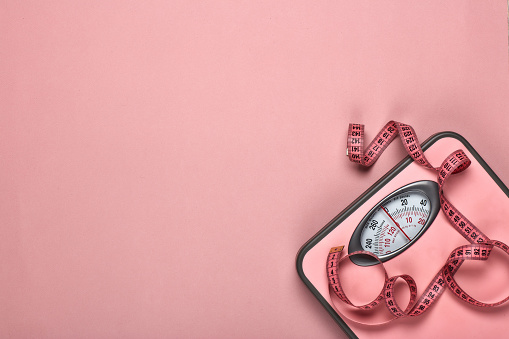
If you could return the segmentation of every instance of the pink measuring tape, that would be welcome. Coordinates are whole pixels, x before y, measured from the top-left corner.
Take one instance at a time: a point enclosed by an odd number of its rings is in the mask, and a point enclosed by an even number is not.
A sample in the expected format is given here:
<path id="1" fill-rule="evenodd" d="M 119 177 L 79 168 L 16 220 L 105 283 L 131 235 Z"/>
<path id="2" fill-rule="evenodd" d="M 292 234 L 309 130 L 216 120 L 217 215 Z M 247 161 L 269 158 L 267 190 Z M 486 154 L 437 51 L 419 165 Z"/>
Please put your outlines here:
<path id="1" fill-rule="evenodd" d="M 493 303 L 484 303 L 473 298 L 458 285 L 454 278 L 455 274 L 466 260 L 487 260 L 493 248 L 497 248 L 509 255 L 509 246 L 497 240 L 491 240 L 474 225 L 449 202 L 443 193 L 443 187 L 450 175 L 462 172 L 470 166 L 471 162 L 467 156 L 461 149 L 450 154 L 439 167 L 432 166 L 425 157 L 413 128 L 405 124 L 389 121 L 364 151 L 364 126 L 360 124 L 350 124 L 348 129 L 347 152 L 350 160 L 364 166 L 371 166 L 390 143 L 399 135 L 406 150 L 414 161 L 425 167 L 436 171 L 438 184 L 441 209 L 451 224 L 470 244 L 458 247 L 452 251 L 443 265 L 418 299 L 417 294 L 417 287 L 413 278 L 408 275 L 400 275 L 389 277 L 379 258 L 373 253 L 366 251 L 355 251 L 341 258 L 343 246 L 333 247 L 330 251 L 327 258 L 327 271 L 330 292 L 335 294 L 340 300 L 353 307 L 365 310 L 370 310 L 377 306 L 383 301 L 393 316 L 389 321 L 404 317 L 421 315 L 430 308 L 433 303 L 437 301 L 444 291 L 448 288 L 459 298 L 465 302 L 480 307 L 491 307 L 500 305 L 509 300 L 509 296 L 500 301 Z M 346 259 L 358 255 L 369 256 L 378 262 L 384 271 L 385 277 L 385 282 L 378 296 L 372 301 L 363 305 L 354 305 L 345 294 L 341 285 L 339 274 L 341 263 Z M 394 297 L 394 284 L 400 278 L 406 282 L 410 290 L 410 301 L 405 309 L 400 307 Z"/>

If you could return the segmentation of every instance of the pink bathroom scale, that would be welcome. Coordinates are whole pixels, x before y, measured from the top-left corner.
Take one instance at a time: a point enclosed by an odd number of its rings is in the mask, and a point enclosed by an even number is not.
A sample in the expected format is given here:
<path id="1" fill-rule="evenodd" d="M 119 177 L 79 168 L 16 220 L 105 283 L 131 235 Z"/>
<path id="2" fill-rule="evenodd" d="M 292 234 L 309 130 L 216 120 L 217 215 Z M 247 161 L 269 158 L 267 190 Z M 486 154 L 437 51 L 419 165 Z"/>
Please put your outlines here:
<path id="1" fill-rule="evenodd" d="M 302 246 L 297 256 L 297 269 L 301 279 L 349 338 L 431 338 L 485 338 L 506 337 L 509 330 L 509 303 L 489 308 L 478 307 L 464 302 L 447 289 L 430 309 L 420 316 L 402 318 L 380 325 L 393 317 L 383 304 L 369 311 L 353 308 L 330 294 L 326 269 L 326 261 L 330 248 L 343 245 L 346 254 L 359 249 L 359 243 L 381 247 L 384 240 L 378 237 L 375 231 L 369 230 L 370 223 L 376 219 L 376 213 L 382 213 L 381 203 L 393 203 L 395 207 L 420 209 L 423 214 L 422 227 L 412 238 L 412 242 L 407 246 L 395 246 L 394 251 L 387 251 L 382 254 L 385 268 L 390 276 L 409 274 L 416 282 L 418 296 L 422 293 L 445 262 L 452 250 L 468 243 L 451 225 L 438 207 L 433 185 L 437 178 L 436 172 L 420 166 L 407 157 L 380 179 Z M 462 148 L 473 163 L 468 169 L 451 177 L 445 186 L 444 193 L 450 202 L 491 239 L 509 243 L 509 190 L 468 142 L 461 136 L 452 132 L 444 132 L 432 136 L 421 145 L 426 157 L 435 166 L 439 166 L 450 153 Z M 487 261 L 466 261 L 455 275 L 456 282 L 475 299 L 491 304 L 509 296 L 509 257 L 500 250 L 494 249 Z M 341 267 L 341 282 L 345 292 L 354 304 L 363 304 L 375 299 L 384 283 L 383 271 L 379 264 L 354 256 Z M 405 306 L 409 299 L 408 285 L 401 281 L 395 291 L 399 304 Z"/>

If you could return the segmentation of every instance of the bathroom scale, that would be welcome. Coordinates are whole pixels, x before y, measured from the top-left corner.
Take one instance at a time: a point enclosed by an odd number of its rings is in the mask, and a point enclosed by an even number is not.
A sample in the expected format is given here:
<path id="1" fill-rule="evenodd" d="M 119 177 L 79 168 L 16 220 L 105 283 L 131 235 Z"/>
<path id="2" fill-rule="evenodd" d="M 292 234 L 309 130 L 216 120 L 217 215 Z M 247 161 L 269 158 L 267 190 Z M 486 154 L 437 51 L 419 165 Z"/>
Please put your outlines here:
<path id="1" fill-rule="evenodd" d="M 345 254 L 369 248 L 377 254 L 389 276 L 408 275 L 414 279 L 418 295 L 426 289 L 455 248 L 469 244 L 452 226 L 440 208 L 438 200 L 437 173 L 420 165 L 407 156 L 348 206 L 304 244 L 298 253 L 296 262 L 298 274 L 304 283 L 333 319 L 348 338 L 430 338 L 479 338 L 506 337 L 509 332 L 509 303 L 494 307 L 480 307 L 465 302 L 451 291 L 446 289 L 432 307 L 420 316 L 399 318 L 391 321 L 393 317 L 384 304 L 369 310 L 354 308 L 340 300 L 331 292 L 327 272 L 327 260 L 332 248 L 342 248 Z M 442 132 L 432 136 L 421 145 L 424 154 L 431 164 L 440 165 L 451 152 L 462 149 L 472 162 L 466 170 L 450 177 L 444 188 L 446 198 L 489 238 L 509 244 L 509 190 L 471 145 L 459 134 L 452 132 Z M 465 261 L 454 276 L 457 283 L 474 298 L 485 303 L 494 303 L 509 296 L 509 257 L 502 251 L 494 248 L 487 261 Z M 376 298 L 384 284 L 384 271 L 381 264 L 369 256 L 353 255 L 341 265 L 341 282 L 343 290 L 353 304 L 365 304 Z M 401 279 L 395 282 L 394 294 L 400 305 L 406 305 L 411 297 L 410 287 Z M 404 234 L 398 240 L 390 237 L 396 227 Z M 413 218 L 414 229 L 404 228 L 408 218 Z M 388 213 L 388 209 L 400 212 L 396 221 Z M 380 224 L 384 224 L 382 235 Z"/>

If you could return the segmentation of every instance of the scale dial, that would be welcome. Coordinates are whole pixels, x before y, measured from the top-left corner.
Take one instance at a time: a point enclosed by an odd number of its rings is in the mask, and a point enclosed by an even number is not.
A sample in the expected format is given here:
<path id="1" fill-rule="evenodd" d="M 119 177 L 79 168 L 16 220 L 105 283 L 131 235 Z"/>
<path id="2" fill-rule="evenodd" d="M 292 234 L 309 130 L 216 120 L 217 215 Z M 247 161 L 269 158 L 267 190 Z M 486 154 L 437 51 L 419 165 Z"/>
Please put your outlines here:
<path id="1" fill-rule="evenodd" d="M 388 195 L 372 208 L 361 221 L 354 232 L 349 245 L 349 253 L 356 251 L 368 251 L 378 256 L 382 263 L 402 253 L 418 239 L 432 223 L 439 211 L 438 186 L 436 182 L 427 180 L 412 183 L 402 187 Z M 379 262 L 370 256 L 356 255 L 350 258 L 355 263 L 362 266 L 369 266 Z"/>

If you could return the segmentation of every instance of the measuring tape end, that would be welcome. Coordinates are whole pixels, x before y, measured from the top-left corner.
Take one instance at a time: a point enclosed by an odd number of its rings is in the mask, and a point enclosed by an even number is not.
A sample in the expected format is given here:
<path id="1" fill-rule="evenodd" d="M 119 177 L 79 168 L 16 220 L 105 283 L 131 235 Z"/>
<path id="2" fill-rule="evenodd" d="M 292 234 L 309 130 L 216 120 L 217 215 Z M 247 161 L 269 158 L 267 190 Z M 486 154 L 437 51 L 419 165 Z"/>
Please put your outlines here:
<path id="1" fill-rule="evenodd" d="M 341 252 L 344 248 L 344 246 L 337 246 L 339 247 L 335 247 L 331 248 L 331 249 L 329 253 L 334 253 Z"/>

